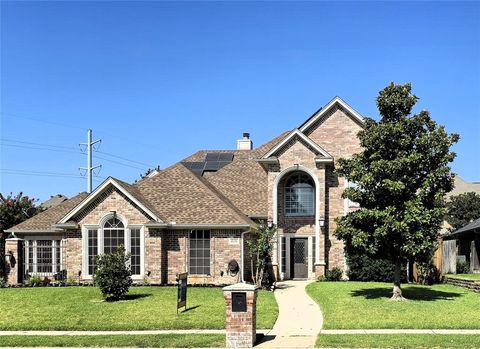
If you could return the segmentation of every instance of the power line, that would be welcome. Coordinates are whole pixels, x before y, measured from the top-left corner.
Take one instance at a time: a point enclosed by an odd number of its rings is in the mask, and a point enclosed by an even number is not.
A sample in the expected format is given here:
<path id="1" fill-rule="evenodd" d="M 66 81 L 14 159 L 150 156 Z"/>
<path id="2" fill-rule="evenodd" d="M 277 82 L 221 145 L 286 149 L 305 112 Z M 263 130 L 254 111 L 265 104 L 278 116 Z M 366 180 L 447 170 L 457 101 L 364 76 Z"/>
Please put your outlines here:
<path id="1" fill-rule="evenodd" d="M 88 130 L 88 128 L 77 126 L 69 125 L 61 123 L 49 121 L 28 116 L 24 115 L 20 115 L 15 113 L 0 112 L 0 114 L 10 116 L 16 118 L 31 120 L 37 122 L 49 124 L 73 129 Z M 150 148 L 154 147 L 154 145 L 140 142 L 136 139 L 123 136 L 119 136 L 118 134 L 111 133 L 107 131 L 101 129 L 97 132 L 103 133 L 107 135 L 113 136 L 120 139 L 125 139 L 131 142 L 141 145 L 145 147 Z"/>
<path id="2" fill-rule="evenodd" d="M 7 174 L 25 175 L 34 176 L 59 177 L 57 178 L 80 178 L 84 179 L 85 177 L 77 174 L 65 173 L 54 172 L 36 171 L 32 170 L 14 169 L 1 169 L 0 172 Z M 105 179 L 105 177 L 100 176 L 96 175 L 95 178 Z"/>
<path id="3" fill-rule="evenodd" d="M 61 151 L 59 150 L 52 149 L 42 147 L 47 147 L 62 149 L 71 149 L 70 151 L 62 150 L 64 152 L 84 154 L 84 152 L 77 151 L 72 150 L 76 148 L 65 146 L 48 144 L 40 143 L 30 142 L 19 140 L 8 139 L 4 138 L 0 138 L 1 141 L 15 143 L 25 144 L 30 145 L 41 146 L 42 148 L 34 147 L 16 145 L 1 143 L 0 145 L 17 147 L 30 149 L 34 149 L 56 151 Z M 142 162 L 130 159 L 110 153 L 97 150 L 96 152 L 99 153 L 126 161 L 146 166 L 150 168 L 155 168 L 156 166 Z M 145 170 L 145 168 L 140 168 L 141 170 Z M 127 164 L 122 164 L 127 166 Z M 138 169 L 138 167 L 133 167 Z"/>
<path id="4" fill-rule="evenodd" d="M 29 142 L 20 140 L 8 139 L 4 138 L 0 138 L 1 141 L 5 141 L 8 142 L 25 144 L 41 146 L 48 147 L 66 149 L 76 149 L 75 147 L 71 147 L 58 145 L 47 144 L 41 143 Z"/>
<path id="5" fill-rule="evenodd" d="M 12 117 L 24 119 L 42 123 L 54 125 L 68 128 L 86 130 L 86 128 L 82 127 L 74 126 L 56 122 L 43 120 L 32 117 L 17 114 L 13 113 L 0 112 L 3 115 L 11 116 Z"/>
<path id="6" fill-rule="evenodd" d="M 136 166 L 125 164 L 117 161 L 102 157 L 98 156 L 95 157 L 98 159 L 100 159 L 109 162 L 121 165 L 132 168 L 137 169 L 144 171 L 146 170 L 145 168 L 141 168 Z"/>

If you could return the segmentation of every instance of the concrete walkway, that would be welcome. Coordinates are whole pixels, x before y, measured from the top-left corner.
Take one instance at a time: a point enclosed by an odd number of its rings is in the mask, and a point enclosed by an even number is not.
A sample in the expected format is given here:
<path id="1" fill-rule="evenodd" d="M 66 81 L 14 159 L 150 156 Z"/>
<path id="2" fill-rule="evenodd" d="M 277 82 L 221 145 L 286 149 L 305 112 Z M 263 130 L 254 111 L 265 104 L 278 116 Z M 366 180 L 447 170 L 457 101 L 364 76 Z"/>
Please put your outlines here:
<path id="1" fill-rule="evenodd" d="M 279 316 L 272 330 L 267 332 L 263 332 L 265 336 L 257 346 L 261 348 L 284 347 L 292 348 L 297 347 L 314 347 L 316 338 L 322 327 L 323 319 L 321 312 L 316 302 L 309 297 L 306 293 L 305 288 L 310 281 L 289 281 L 280 282 L 275 291 L 275 295 L 279 308 Z"/>

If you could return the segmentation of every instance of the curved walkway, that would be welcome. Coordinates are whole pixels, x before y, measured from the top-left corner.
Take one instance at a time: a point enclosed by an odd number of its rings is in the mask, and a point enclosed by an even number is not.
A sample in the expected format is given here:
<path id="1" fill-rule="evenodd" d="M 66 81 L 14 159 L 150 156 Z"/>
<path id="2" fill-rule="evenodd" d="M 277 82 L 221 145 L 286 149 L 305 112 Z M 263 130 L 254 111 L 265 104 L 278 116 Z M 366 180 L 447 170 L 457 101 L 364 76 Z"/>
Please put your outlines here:
<path id="1" fill-rule="evenodd" d="M 313 281 L 292 281 L 290 280 L 279 283 L 275 291 L 275 295 L 279 308 L 279 316 L 272 330 L 268 331 L 257 347 L 304 347 L 314 347 L 317 336 L 322 329 L 323 319 L 320 309 L 316 302 L 308 296 L 305 289 L 306 285 Z"/>

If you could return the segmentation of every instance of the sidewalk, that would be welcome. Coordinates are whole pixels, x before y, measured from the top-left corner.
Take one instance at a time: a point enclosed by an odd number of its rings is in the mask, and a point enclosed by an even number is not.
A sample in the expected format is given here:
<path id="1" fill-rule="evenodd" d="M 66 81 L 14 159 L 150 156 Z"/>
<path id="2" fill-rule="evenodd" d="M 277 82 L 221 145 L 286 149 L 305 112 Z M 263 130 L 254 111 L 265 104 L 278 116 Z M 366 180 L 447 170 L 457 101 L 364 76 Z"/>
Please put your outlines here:
<path id="1" fill-rule="evenodd" d="M 266 332 L 262 332 L 265 336 L 257 346 L 261 348 L 272 348 L 287 347 L 291 348 L 298 347 L 314 347 L 316 338 L 322 327 L 323 319 L 321 312 L 317 304 L 306 294 L 305 287 L 310 281 L 286 281 L 278 284 L 278 288 L 275 291 L 275 295 L 279 308 L 279 316 L 272 330 Z M 262 333 L 259 329 L 256 333 Z"/>

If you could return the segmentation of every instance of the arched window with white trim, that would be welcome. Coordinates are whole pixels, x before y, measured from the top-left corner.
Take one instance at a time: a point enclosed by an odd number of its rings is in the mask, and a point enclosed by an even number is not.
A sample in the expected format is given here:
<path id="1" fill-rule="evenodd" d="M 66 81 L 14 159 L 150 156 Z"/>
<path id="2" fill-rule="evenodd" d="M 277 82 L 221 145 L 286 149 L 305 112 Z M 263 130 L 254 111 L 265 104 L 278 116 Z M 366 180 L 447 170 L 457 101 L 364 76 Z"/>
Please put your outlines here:
<path id="1" fill-rule="evenodd" d="M 313 179 L 305 173 L 298 171 L 300 172 L 295 172 L 288 177 L 285 182 L 285 216 L 311 216 L 315 215 L 315 185 Z"/>
<path id="2" fill-rule="evenodd" d="M 141 226 L 126 226 L 126 224 L 119 216 L 110 216 L 103 219 L 99 226 L 89 226 L 85 227 L 85 245 L 87 253 L 85 262 L 86 266 L 85 272 L 88 276 L 92 276 L 95 272 L 95 258 L 98 254 L 115 252 L 120 246 L 124 247 L 126 252 L 130 254 L 130 261 L 129 265 L 132 272 L 132 276 L 142 276 L 143 257 L 142 253 L 143 249 L 143 231 Z"/>

